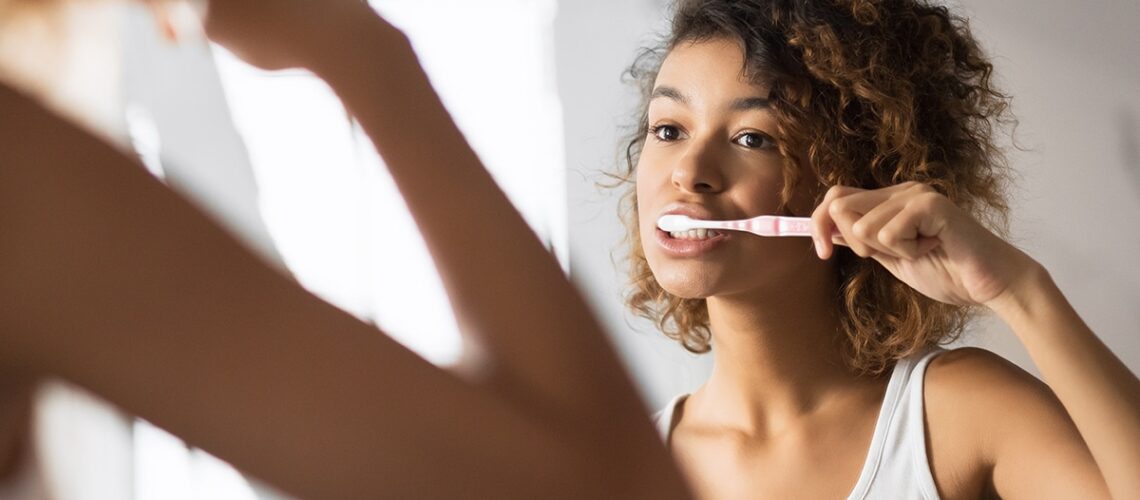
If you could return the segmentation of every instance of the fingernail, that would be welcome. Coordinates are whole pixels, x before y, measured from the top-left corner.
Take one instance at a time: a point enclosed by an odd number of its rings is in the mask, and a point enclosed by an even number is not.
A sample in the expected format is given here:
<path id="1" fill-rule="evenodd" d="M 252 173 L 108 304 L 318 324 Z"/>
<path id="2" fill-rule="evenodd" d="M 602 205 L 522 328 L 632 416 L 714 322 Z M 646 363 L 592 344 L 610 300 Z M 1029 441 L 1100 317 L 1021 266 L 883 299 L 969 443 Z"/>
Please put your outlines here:
<path id="1" fill-rule="evenodd" d="M 822 246 L 820 241 L 817 237 L 813 235 L 813 245 L 817 254 L 820 259 L 823 259 L 823 251 Z"/>

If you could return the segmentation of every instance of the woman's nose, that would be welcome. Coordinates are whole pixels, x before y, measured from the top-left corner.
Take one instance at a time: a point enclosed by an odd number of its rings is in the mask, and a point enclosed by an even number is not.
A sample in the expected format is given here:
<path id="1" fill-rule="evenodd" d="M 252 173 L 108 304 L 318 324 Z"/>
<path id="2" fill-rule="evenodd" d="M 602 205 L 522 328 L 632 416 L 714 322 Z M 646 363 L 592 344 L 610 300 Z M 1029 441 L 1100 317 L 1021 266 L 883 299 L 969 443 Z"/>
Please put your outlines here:
<path id="1" fill-rule="evenodd" d="M 724 178 L 713 152 L 707 147 L 696 147 L 689 151 L 675 163 L 671 176 L 671 181 L 674 187 L 684 192 L 699 194 L 716 193 L 724 189 Z"/>

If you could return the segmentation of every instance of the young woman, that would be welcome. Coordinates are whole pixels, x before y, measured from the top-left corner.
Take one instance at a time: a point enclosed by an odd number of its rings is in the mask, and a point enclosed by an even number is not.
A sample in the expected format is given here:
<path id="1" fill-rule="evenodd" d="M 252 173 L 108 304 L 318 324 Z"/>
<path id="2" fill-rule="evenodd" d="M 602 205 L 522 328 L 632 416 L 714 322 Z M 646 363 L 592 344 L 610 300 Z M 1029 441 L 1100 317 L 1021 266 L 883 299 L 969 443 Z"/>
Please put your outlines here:
<path id="1" fill-rule="evenodd" d="M 404 37 L 361 3 L 347 0 L 212 0 L 207 26 L 215 39 L 262 68 L 309 68 L 333 87 L 376 143 L 423 231 L 464 329 L 486 354 L 455 373 L 442 372 L 360 322 L 312 297 L 255 258 L 125 157 L 16 92 L 0 89 L 0 364 L 24 374 L 54 373 L 77 382 L 252 473 L 302 497 L 483 498 L 683 498 L 689 493 L 653 432 L 633 390 L 592 316 L 481 166 L 440 105 Z M 859 275 L 810 256 L 807 242 L 758 240 L 735 236 L 691 244 L 668 240 L 652 226 L 657 215 L 677 209 L 708 218 L 788 211 L 807 214 L 821 185 L 795 182 L 780 157 L 839 160 L 875 171 L 913 160 L 912 151 L 888 162 L 858 155 L 856 149 L 798 148 L 818 136 L 791 128 L 827 92 L 740 79 L 750 45 L 712 31 L 673 45 L 657 80 L 636 180 L 644 250 L 657 282 L 676 297 L 708 297 L 709 325 L 722 355 L 716 378 L 682 405 L 670 442 L 704 494 L 804 496 L 838 493 L 845 458 L 865 440 L 870 403 L 883 395 L 882 379 L 860 375 L 827 348 L 842 318 L 902 323 L 895 310 L 866 307 L 862 294 L 843 310 L 828 304 L 827 279 Z M 927 399 L 933 467 L 982 463 L 1001 494 L 1014 497 L 1030 488 L 1028 471 L 1065 468 L 1050 493 L 1081 486 L 1088 495 L 1137 496 L 1138 382 L 1083 326 L 1037 265 L 980 226 L 956 204 L 930 191 L 942 177 L 933 174 L 914 186 L 834 177 L 868 189 L 831 190 L 814 214 L 822 256 L 831 256 L 831 238 L 897 272 L 927 294 L 991 306 L 1015 325 L 1073 417 L 1080 435 L 1042 389 L 986 357 L 969 353 L 931 369 Z M 751 12 L 846 14 L 830 4 L 726 2 L 736 16 Z M 701 441 L 724 427 L 726 419 L 764 415 L 750 442 Z M 992 421 L 993 398 L 1016 398 L 1026 429 L 1001 428 Z M 880 352 L 883 367 L 915 350 L 866 342 L 851 352 Z M 868 238 L 870 221 L 892 220 L 901 241 Z M 979 414 L 954 412 L 934 403 L 936 385 L 953 405 L 976 406 Z M 864 127 L 861 101 L 837 115 Z M 802 41 L 757 27 L 745 29 L 792 45 Z M 722 479 L 708 471 L 739 471 L 747 465 L 767 466 Z M 924 273 L 924 264 L 953 262 L 942 274 Z M 806 460 L 821 445 L 829 446 L 826 462 Z M 859 8 L 852 11 L 866 22 L 882 10 Z M 855 82 L 855 98 L 880 92 Z M 891 124 L 923 130 L 926 124 L 890 119 Z M 1050 442 L 1024 432 L 1050 428 Z M 955 446 L 978 455 L 940 455 Z M 717 6 L 684 3 L 681 13 Z M 956 383 L 992 389 L 965 392 Z M 748 453 L 725 454 L 712 443 Z M 960 419 L 940 427 L 935 416 Z M 825 29 L 801 33 L 827 38 Z M 1050 445 L 1048 457 L 1033 446 Z"/>
<path id="2" fill-rule="evenodd" d="M 1129 498 L 1140 490 L 1140 383 L 1082 322 L 1039 264 L 978 221 L 1002 221 L 1004 164 L 994 136 L 1006 117 L 1007 99 L 990 82 L 992 68 L 963 21 L 941 6 L 912 1 L 837 1 L 695 0 L 680 2 L 667 41 L 632 68 L 645 98 L 640 130 L 629 144 L 628 168 L 632 287 L 628 303 L 691 351 L 717 353 L 711 377 L 691 395 L 680 395 L 655 417 L 661 433 L 698 496 L 709 498 L 1064 498 Z M 973 312 L 987 308 L 1011 326 L 1039 366 L 1048 386 L 992 353 L 975 348 L 946 352 L 937 346 L 954 338 Z M 777 214 L 812 217 L 814 238 L 763 238 L 736 232 L 701 231 L 666 233 L 656 223 L 666 213 L 721 220 Z"/>

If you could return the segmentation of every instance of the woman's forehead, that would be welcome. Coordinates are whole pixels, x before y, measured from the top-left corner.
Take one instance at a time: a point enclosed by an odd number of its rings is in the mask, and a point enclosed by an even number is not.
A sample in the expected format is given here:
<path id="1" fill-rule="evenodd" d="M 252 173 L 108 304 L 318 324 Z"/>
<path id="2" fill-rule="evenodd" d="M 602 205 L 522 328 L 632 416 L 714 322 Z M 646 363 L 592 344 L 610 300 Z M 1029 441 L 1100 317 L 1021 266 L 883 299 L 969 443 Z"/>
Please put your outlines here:
<path id="1" fill-rule="evenodd" d="M 746 73 L 743 45 L 729 38 L 714 38 L 707 40 L 680 43 L 669 52 L 663 62 L 654 85 L 654 95 L 658 97 L 663 89 L 670 94 L 678 94 L 694 105 L 714 105 L 746 98 L 767 98 L 770 89 Z"/>

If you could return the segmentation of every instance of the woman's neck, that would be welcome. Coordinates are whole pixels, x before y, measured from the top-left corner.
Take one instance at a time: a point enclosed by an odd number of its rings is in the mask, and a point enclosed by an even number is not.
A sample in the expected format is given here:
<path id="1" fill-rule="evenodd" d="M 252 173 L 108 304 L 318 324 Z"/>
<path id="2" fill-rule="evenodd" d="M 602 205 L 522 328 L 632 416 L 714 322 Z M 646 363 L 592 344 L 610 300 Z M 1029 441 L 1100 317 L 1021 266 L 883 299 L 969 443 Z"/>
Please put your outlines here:
<path id="1" fill-rule="evenodd" d="M 851 389 L 872 389 L 875 381 L 860 378 L 845 364 L 839 336 L 839 320 L 834 301 L 834 282 L 821 278 L 774 290 L 708 298 L 708 307 L 715 359 L 713 371 L 708 381 L 690 397 L 684 413 L 703 424 L 732 428 L 752 434 L 766 434 L 776 432 L 820 410 L 848 400 L 854 394 Z"/>

